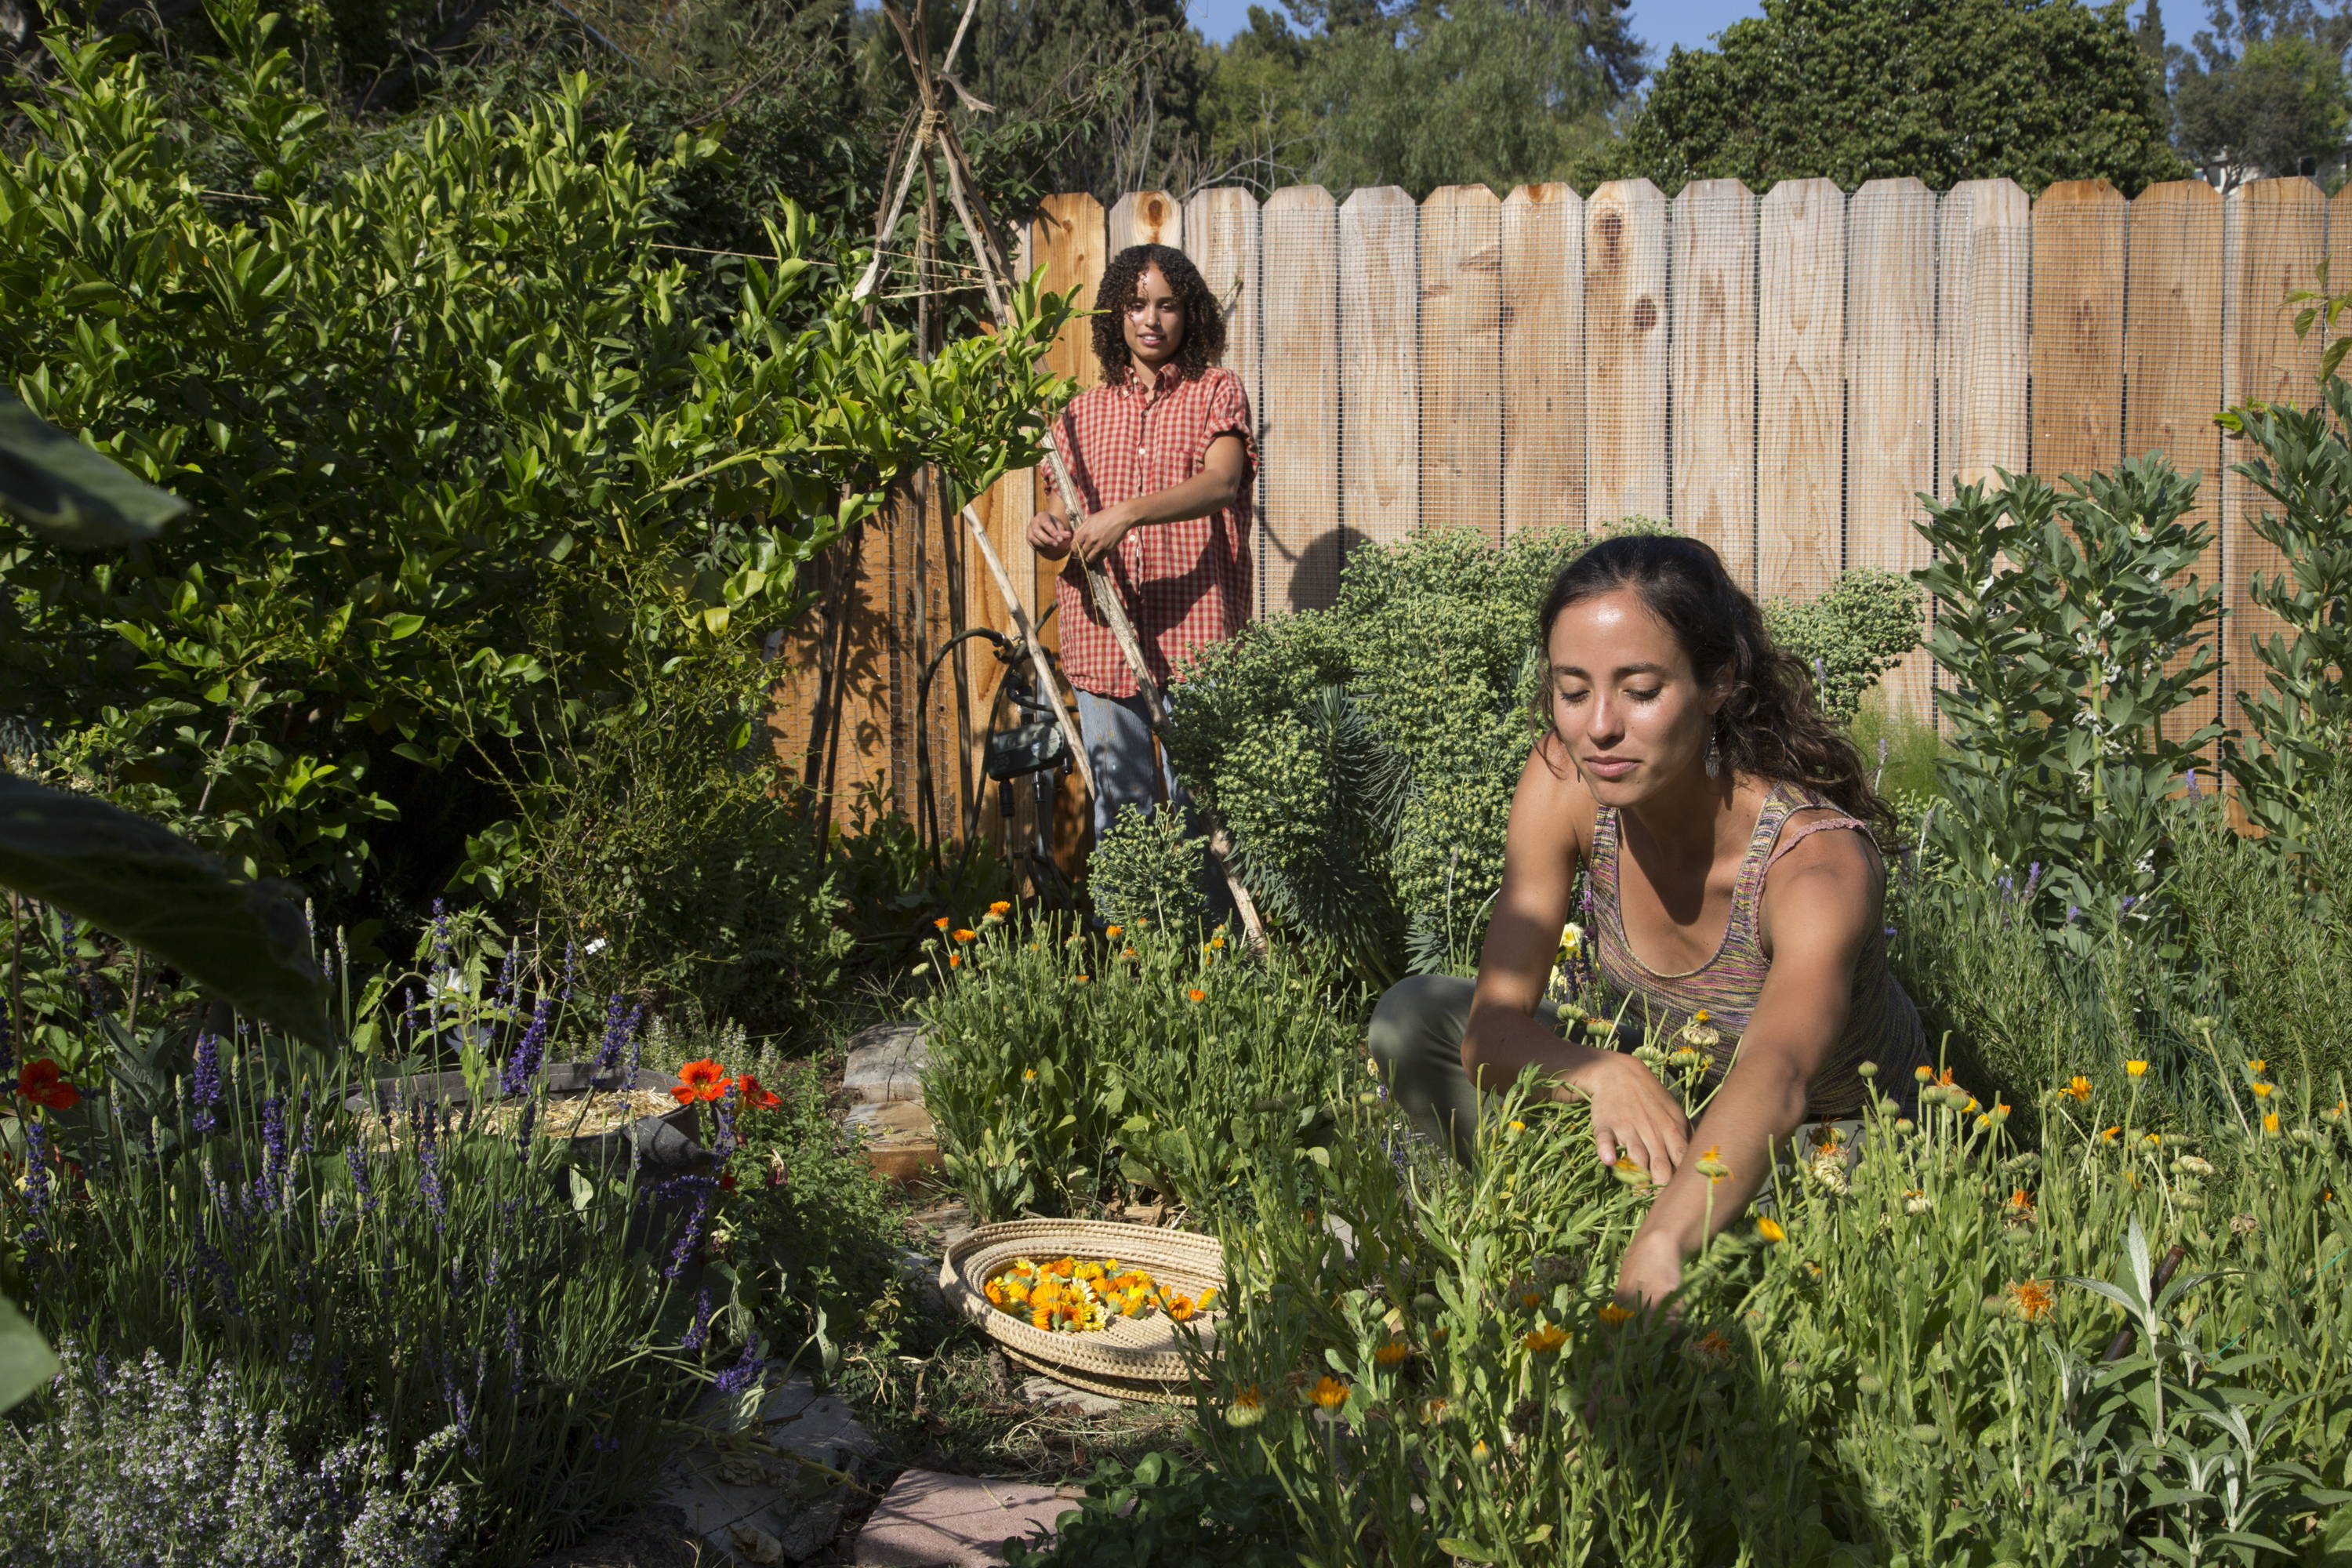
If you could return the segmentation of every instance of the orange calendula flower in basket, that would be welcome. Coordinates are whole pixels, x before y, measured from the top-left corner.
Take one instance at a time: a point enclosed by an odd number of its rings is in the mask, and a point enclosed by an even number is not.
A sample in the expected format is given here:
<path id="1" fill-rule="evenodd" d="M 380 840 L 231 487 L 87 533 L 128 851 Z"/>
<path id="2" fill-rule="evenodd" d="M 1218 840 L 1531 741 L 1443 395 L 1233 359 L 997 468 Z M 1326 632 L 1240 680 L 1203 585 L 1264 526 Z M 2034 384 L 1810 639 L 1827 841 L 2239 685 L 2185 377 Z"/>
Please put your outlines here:
<path id="1" fill-rule="evenodd" d="M 2089 1079 L 2082 1075 L 2074 1075 L 2062 1091 L 2080 1102 L 2088 1100 L 2091 1097 L 2093 1087 Z"/>
<path id="2" fill-rule="evenodd" d="M 1557 1352 L 1568 1341 L 1567 1332 L 1554 1324 L 1544 1323 L 1522 1335 L 1519 1341 L 1524 1348 L 1536 1354 L 1548 1355 Z"/>
<path id="3" fill-rule="evenodd" d="M 681 1103 L 715 1100 L 721 1098 L 731 1082 L 725 1068 L 714 1059 L 706 1058 L 685 1065 L 679 1071 L 680 1083 L 669 1091 Z"/>
<path id="4" fill-rule="evenodd" d="M 81 1098 L 79 1089 L 65 1077 L 62 1068 L 52 1058 L 41 1058 L 26 1062 L 20 1069 L 17 1089 L 19 1095 L 35 1104 L 50 1110 L 64 1110 L 73 1109 Z"/>
<path id="5" fill-rule="evenodd" d="M 2006 1292 L 2011 1308 L 2020 1318 L 2029 1321 L 2037 1321 L 2049 1313 L 2054 1306 L 2056 1298 L 2049 1281 L 2028 1279 L 2007 1287 Z"/>
<path id="6" fill-rule="evenodd" d="M 1621 1324 L 1632 1319 L 1635 1315 L 1633 1310 L 1612 1302 L 1602 1305 L 1596 1313 L 1602 1322 L 1612 1325 Z"/>

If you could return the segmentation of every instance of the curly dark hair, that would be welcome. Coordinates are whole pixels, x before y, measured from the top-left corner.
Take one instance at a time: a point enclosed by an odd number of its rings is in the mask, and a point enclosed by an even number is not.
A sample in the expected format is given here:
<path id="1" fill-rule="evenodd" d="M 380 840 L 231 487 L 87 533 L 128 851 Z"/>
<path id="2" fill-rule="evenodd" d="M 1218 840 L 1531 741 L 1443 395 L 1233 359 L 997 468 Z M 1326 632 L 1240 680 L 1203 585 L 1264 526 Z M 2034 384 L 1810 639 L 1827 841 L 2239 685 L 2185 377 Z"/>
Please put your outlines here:
<path id="1" fill-rule="evenodd" d="M 1097 290 L 1097 311 L 1092 321 L 1092 343 L 1107 384 L 1124 380 L 1131 357 L 1122 331 L 1124 311 L 1138 297 L 1139 279 L 1146 270 L 1156 267 L 1183 308 L 1184 331 L 1174 360 L 1187 382 L 1221 362 L 1226 337 L 1219 303 L 1192 263 L 1183 253 L 1171 247 L 1150 244 L 1129 247 L 1110 258 Z"/>
<path id="2" fill-rule="evenodd" d="M 1813 790 L 1871 827 L 1883 844 L 1892 844 L 1896 833 L 1895 815 L 1871 785 L 1860 755 L 1849 738 L 1823 716 L 1813 695 L 1811 677 L 1802 660 L 1774 647 L 1753 599 L 1732 581 L 1715 550 L 1685 535 L 1618 535 L 1595 544 L 1561 570 L 1538 612 L 1538 647 L 1546 647 L 1557 616 L 1574 604 L 1622 587 L 1633 590 L 1685 651 L 1702 685 L 1730 667 L 1732 690 L 1718 717 L 1717 740 L 1729 766 L 1767 781 L 1793 783 Z M 1538 721 L 1548 726 L 1548 690 L 1536 706 Z"/>

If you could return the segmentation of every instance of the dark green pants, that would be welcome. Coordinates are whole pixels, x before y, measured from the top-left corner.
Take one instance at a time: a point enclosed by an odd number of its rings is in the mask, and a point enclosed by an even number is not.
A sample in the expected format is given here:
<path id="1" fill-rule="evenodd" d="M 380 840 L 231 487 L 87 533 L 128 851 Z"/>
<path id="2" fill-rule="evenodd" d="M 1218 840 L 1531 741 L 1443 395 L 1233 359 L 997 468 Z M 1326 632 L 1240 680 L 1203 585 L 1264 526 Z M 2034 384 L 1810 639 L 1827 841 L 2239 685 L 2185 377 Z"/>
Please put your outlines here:
<path id="1" fill-rule="evenodd" d="M 1464 1068 L 1460 1053 L 1475 984 L 1471 980 L 1449 975 L 1424 974 L 1408 977 L 1388 990 L 1377 1004 L 1369 1027 L 1368 1047 L 1394 1099 L 1421 1128 L 1439 1138 L 1466 1164 L 1474 1152 L 1479 1098 Z M 1558 1029 L 1558 1009 L 1548 1002 L 1539 1005 L 1536 1017 L 1546 1026 Z"/>

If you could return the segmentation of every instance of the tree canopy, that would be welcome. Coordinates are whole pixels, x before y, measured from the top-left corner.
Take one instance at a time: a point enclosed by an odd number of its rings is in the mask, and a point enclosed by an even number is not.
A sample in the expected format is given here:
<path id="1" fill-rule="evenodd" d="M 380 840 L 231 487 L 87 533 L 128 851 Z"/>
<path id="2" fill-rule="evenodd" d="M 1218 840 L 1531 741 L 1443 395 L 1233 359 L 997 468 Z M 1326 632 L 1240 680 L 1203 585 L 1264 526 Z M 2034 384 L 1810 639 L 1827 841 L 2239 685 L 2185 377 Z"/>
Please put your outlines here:
<path id="1" fill-rule="evenodd" d="M 2208 30 L 2198 32 L 2189 47 L 2167 50 L 2178 144 L 2183 153 L 2225 186 L 2264 175 L 2314 173 L 2344 153 L 2347 125 L 2347 85 L 2343 58 L 2352 37 L 2352 18 L 2340 8 L 2323 14 L 2306 0 L 2210 0 Z"/>
<path id="2" fill-rule="evenodd" d="M 2096 10 L 2073 0 L 1765 0 L 1765 16 L 1725 29 L 1717 50 L 1674 50 L 1622 138 L 1580 163 L 1580 186 L 1611 178 L 1645 176 L 1671 194 L 1694 178 L 1737 177 L 1759 189 L 1787 178 L 1827 177 L 1850 189 L 1873 178 L 1911 175 L 1938 189 L 1967 179 L 2008 176 L 2034 193 L 2058 179 L 2105 177 L 2127 193 L 2189 173 L 2170 145 L 2160 66 L 2136 38 L 2121 2 Z"/>

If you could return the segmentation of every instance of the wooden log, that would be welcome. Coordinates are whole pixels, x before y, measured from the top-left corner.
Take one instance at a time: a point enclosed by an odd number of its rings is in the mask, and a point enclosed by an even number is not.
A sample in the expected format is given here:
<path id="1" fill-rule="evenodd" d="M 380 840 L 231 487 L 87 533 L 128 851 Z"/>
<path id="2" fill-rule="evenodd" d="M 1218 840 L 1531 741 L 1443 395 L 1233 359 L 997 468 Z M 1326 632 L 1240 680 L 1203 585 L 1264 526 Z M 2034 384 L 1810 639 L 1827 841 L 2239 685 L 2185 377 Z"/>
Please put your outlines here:
<path id="1" fill-rule="evenodd" d="M 1391 186 L 1357 189 L 1339 208 L 1339 299 L 1342 522 L 1351 542 L 1392 542 L 1408 536 L 1420 523 L 1421 458 L 1417 326 L 1417 208 L 1404 190 Z"/>
<path id="2" fill-rule="evenodd" d="M 1226 342 L 1223 363 L 1240 378 L 1249 404 L 1261 458 L 1254 480 L 1246 541 L 1255 581 L 1252 609 L 1265 614 L 1265 479 L 1262 450 L 1265 434 L 1261 332 L 1263 314 L 1259 269 L 1261 216 L 1258 203 L 1250 191 L 1233 186 L 1198 192 L 1188 203 L 1184 221 L 1185 248 L 1220 306 L 1224 321 Z"/>
<path id="3" fill-rule="evenodd" d="M 2013 181 L 2002 179 L 1962 182 L 1945 195 L 1938 212 L 1940 249 L 1937 371 L 1941 391 L 1938 494 L 1948 494 L 1953 480 L 1997 482 L 1995 469 L 2024 472 L 2030 455 L 2028 411 L 2031 215 L 2026 195 Z"/>
<path id="4" fill-rule="evenodd" d="M 1664 519 L 1669 512 L 1667 424 L 1668 362 L 1666 204 L 1664 197 L 1647 179 L 1605 183 L 1584 203 L 1584 323 L 1586 359 L 1588 514 L 1594 527 L 1636 514 Z"/>
<path id="5" fill-rule="evenodd" d="M 1671 357 L 1674 457 L 1672 516 L 1678 529 L 1716 548 L 1736 583 L 1754 586 L 1757 478 L 1757 208 L 1754 195 L 1738 179 L 1711 179 L 1689 183 L 1674 201 Z"/>
<path id="6" fill-rule="evenodd" d="M 2211 416 L 2223 405 L 2223 200 L 2209 183 L 2192 179 L 2151 185 L 2131 203 L 2127 230 L 2125 456 L 2161 452 L 2184 477 L 2198 477 L 2195 504 L 2183 521 L 2204 521 L 2213 530 L 2212 539 L 2190 574 L 2210 585 L 2223 581 L 2221 515 L 2225 449 Z M 2204 698 L 2171 715 L 2167 729 L 2177 740 L 2223 716 L 2221 681 L 2217 677 Z M 2176 669 L 2192 655 L 2186 649 L 2172 663 Z"/>
<path id="7" fill-rule="evenodd" d="M 1506 535 L 1534 526 L 1586 526 L 1582 260 L 1583 200 L 1566 184 L 1519 185 L 1502 204 L 1503 521 Z"/>
<path id="8" fill-rule="evenodd" d="M 2063 479 L 2111 468 L 2123 455 L 2124 382 L 2123 340 L 2128 205 L 2116 189 L 2104 179 L 2062 181 L 2048 187 L 2032 207 L 2032 467 L 2037 475 L 2063 489 Z"/>
<path id="9" fill-rule="evenodd" d="M 1262 209 L 1262 275 L 1265 294 L 1261 420 L 1264 474 L 1259 491 L 1266 546 L 1262 579 L 1267 613 L 1327 606 L 1336 598 L 1342 550 L 1339 474 L 1339 265 L 1337 207 L 1321 186 L 1296 186 L 1276 192 Z"/>
<path id="10" fill-rule="evenodd" d="M 2309 406 L 2317 404 L 2321 335 L 2296 336 L 2289 294 L 2315 287 L 2328 205 L 2318 186 L 2298 176 L 2250 182 L 2231 194 L 2225 204 L 2225 240 L 2224 404 L 2234 407 L 2252 401 Z M 2252 519 L 2276 505 L 2247 479 L 2231 472 L 2225 477 L 2223 500 L 2224 622 L 2221 681 L 2225 692 L 2264 690 L 2264 668 L 2253 656 L 2254 642 L 2284 633 L 2284 623 L 2254 603 L 2247 588 L 2252 575 L 2275 576 L 2287 567 L 2283 553 L 2252 531 Z M 2240 462 L 2253 455 L 2232 442 L 2226 459 Z M 2224 710 L 2234 719 L 2239 711 L 2233 698 Z"/>
<path id="11" fill-rule="evenodd" d="M 1916 525 L 1925 515 L 1916 496 L 1935 490 L 1936 198 L 1919 180 L 1906 178 L 1868 182 L 1848 203 L 1847 325 L 1846 564 L 1907 574 L 1927 564 L 1932 552 Z M 1879 690 L 1889 710 L 1921 722 L 1933 720 L 1933 661 L 1922 647 L 1883 678 Z"/>
<path id="12" fill-rule="evenodd" d="M 1422 204 L 1419 231 L 1419 342 L 1421 385 L 1420 424 L 1423 441 L 1421 515 L 1430 527 L 1469 529 L 1499 542 L 1502 513 L 1502 207 L 1488 186 L 1477 184 L 1440 187 Z"/>
<path id="13" fill-rule="evenodd" d="M 1816 596 L 1831 586 L 1843 568 L 1843 425 L 1845 410 L 1845 198 L 1832 181 L 1783 181 L 1766 195 L 1762 211 L 1759 322 L 1757 592 L 1770 595 Z"/>

